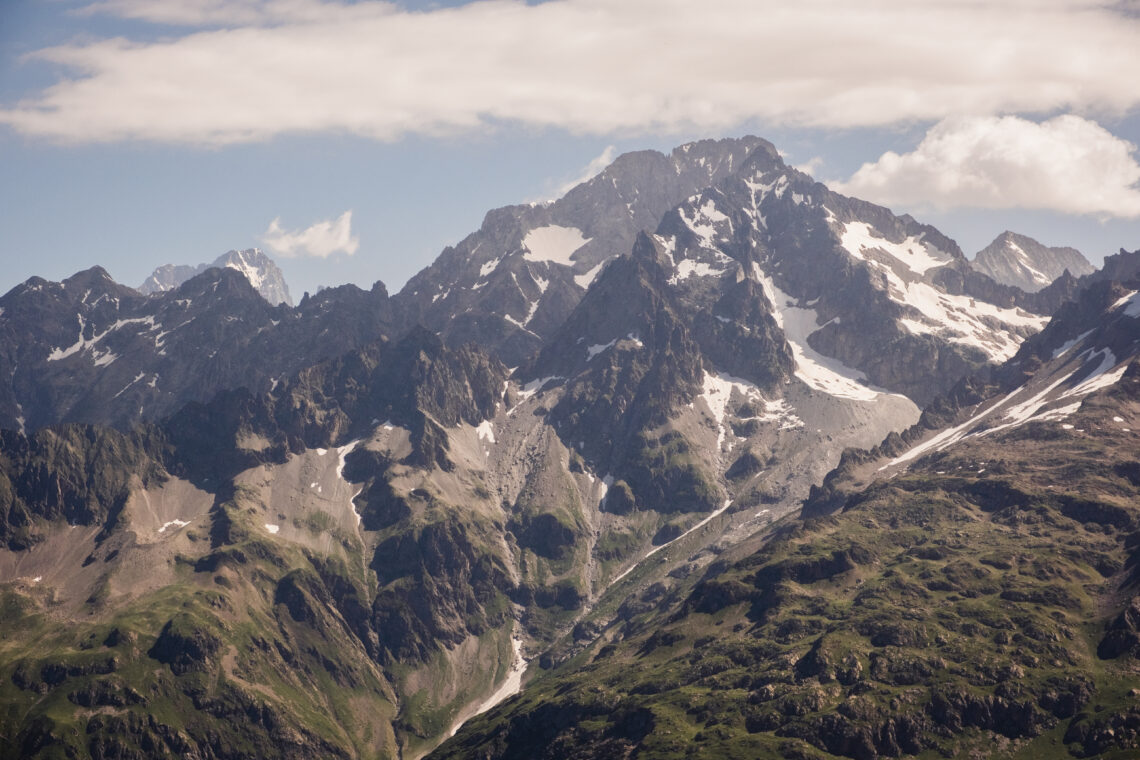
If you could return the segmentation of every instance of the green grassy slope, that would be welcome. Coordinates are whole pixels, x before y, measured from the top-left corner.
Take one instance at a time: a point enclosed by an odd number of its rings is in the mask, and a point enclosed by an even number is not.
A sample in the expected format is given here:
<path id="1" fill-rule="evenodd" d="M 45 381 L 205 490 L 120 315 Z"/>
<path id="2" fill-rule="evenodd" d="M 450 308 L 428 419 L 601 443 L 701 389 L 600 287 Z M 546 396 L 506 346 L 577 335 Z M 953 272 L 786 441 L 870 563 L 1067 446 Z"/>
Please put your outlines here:
<path id="1" fill-rule="evenodd" d="M 612 758 L 897 756 L 1134 757 L 1140 746 L 1140 595 L 1140 467 L 1136 429 L 1140 429 L 1140 372 L 1135 364 L 1122 380 L 1065 421 L 1032 424 L 962 443 L 854 496 L 841 513 L 788 526 L 761 550 L 736 562 L 716 564 L 683 600 L 608 630 L 579 657 L 534 682 L 519 698 L 474 721 L 433 758 Z"/>

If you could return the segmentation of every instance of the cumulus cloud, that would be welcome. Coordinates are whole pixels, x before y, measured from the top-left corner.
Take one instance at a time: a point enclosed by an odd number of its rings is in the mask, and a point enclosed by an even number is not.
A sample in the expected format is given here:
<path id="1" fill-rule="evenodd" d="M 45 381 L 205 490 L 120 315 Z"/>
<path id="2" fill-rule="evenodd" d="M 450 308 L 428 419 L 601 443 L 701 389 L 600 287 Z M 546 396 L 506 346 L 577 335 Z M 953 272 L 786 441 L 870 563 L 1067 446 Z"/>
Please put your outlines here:
<path id="1" fill-rule="evenodd" d="M 68 142 L 139 140 L 214 145 L 263 140 L 282 133 L 344 132 L 382 140 L 490 129 L 502 123 L 559 128 L 587 134 L 724 130 L 756 118 L 773 124 L 848 127 L 937 120 L 964 113 L 1123 112 L 1140 103 L 1140 20 L 1123 6 L 1101 0 L 865 0 L 800 0 L 797 4 L 748 0 L 559 0 L 531 5 L 519 0 L 482 0 L 458 7 L 414 12 L 377 0 L 101 0 L 87 9 L 162 25 L 151 38 L 88 40 L 39 50 L 31 57 L 62 66 L 57 83 L 0 107 L 0 122 L 22 133 Z"/>
<path id="2" fill-rule="evenodd" d="M 280 218 L 274 218 L 261 238 L 262 242 L 276 254 L 287 257 L 308 257 L 325 258 L 340 251 L 352 256 L 359 248 L 359 238 L 351 233 L 352 210 L 348 210 L 334 220 L 327 220 L 316 222 L 304 230 L 296 231 L 285 230 L 281 227 Z"/>
<path id="3" fill-rule="evenodd" d="M 840 192 L 885 204 L 942 209 L 955 207 L 1044 209 L 1072 214 L 1128 218 L 1140 217 L 1140 169 L 1135 157 L 1136 146 L 1109 133 L 1097 123 L 1074 115 L 1064 115 L 1039 123 L 1012 116 L 949 119 L 932 128 L 913 152 L 902 155 L 889 151 L 873 163 L 864 164 L 847 182 L 828 183 Z"/>

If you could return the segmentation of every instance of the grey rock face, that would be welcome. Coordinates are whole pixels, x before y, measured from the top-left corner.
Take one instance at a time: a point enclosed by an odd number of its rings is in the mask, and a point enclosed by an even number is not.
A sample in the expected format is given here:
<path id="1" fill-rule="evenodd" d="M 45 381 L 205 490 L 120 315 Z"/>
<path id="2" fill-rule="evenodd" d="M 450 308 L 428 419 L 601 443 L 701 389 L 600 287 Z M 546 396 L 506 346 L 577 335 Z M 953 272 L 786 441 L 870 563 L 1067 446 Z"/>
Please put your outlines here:
<path id="1" fill-rule="evenodd" d="M 977 271 L 987 275 L 999 283 L 1013 286 L 1029 293 L 1040 291 L 1067 271 L 1076 278 L 1090 274 L 1096 269 L 1078 250 L 1070 247 L 1048 247 L 1029 237 L 1007 231 L 1000 235 L 988 246 L 978 253 L 971 265 Z"/>
<path id="2" fill-rule="evenodd" d="M 210 264 L 201 264 L 197 266 L 167 264 L 156 269 L 138 288 L 139 292 L 147 295 L 172 290 L 193 277 L 211 268 L 230 268 L 241 272 L 256 290 L 272 305 L 285 304 L 294 305 L 283 275 L 272 259 L 256 248 L 232 250 L 220 256 Z"/>

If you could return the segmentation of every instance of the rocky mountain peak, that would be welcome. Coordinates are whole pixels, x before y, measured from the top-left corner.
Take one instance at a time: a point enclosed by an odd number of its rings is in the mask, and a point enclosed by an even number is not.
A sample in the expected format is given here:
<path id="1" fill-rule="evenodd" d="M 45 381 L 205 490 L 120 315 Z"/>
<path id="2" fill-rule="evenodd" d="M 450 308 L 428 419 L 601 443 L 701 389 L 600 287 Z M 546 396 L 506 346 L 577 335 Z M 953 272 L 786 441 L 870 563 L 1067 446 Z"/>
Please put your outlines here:
<path id="1" fill-rule="evenodd" d="M 522 365 L 534 357 L 541 345 L 562 324 L 609 260 L 629 254 L 639 231 L 655 229 L 667 211 L 702 190 L 746 169 L 750 161 L 779 162 L 774 146 L 758 137 L 699 141 L 677 148 L 667 155 L 653 150 L 624 154 L 596 176 L 575 187 L 551 203 L 504 207 L 487 213 L 481 229 L 444 251 L 435 263 L 412 278 L 394 299 L 410 324 L 419 322 L 455 343 L 474 341 L 493 349 L 507 365 Z"/>
<path id="2" fill-rule="evenodd" d="M 210 268 L 228 268 L 241 272 L 254 288 L 272 305 L 285 304 L 292 306 L 293 302 L 283 275 L 273 260 L 256 247 L 242 250 L 230 250 L 209 264 L 200 264 L 196 266 L 167 264 L 157 268 L 137 289 L 146 295 L 175 289 L 186 281 Z"/>
<path id="3" fill-rule="evenodd" d="M 1079 251 L 1070 247 L 1048 247 L 1030 237 L 1006 230 L 977 255 L 972 263 L 974 269 L 987 275 L 1000 283 L 1014 286 L 1031 293 L 1040 291 L 1062 275 L 1066 270 L 1076 277 L 1091 274 L 1095 269 Z"/>

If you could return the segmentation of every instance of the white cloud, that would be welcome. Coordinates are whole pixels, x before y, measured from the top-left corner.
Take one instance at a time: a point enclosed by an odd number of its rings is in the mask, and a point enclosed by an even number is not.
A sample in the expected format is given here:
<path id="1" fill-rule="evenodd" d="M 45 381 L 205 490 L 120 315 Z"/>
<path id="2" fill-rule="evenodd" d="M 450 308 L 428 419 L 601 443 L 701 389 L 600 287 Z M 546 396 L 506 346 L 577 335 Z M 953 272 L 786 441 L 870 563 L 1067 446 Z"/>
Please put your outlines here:
<path id="1" fill-rule="evenodd" d="M 932 128 L 913 152 L 902 155 L 889 151 L 873 163 L 864 164 L 847 182 L 828 183 L 837 191 L 885 204 L 942 209 L 955 207 L 1044 209 L 1072 214 L 1129 218 L 1140 217 L 1140 167 L 1134 155 L 1137 146 L 1116 137 L 1095 122 L 1067 114 L 1038 124 L 1018 117 L 978 117 L 947 120 Z"/>
<path id="2" fill-rule="evenodd" d="M 381 2 L 367 2 L 355 7 L 319 0 L 97 0 L 77 10 L 82 15 L 106 14 L 154 23 L 190 27 L 241 26 L 252 25 L 264 26 L 288 23 L 318 23 L 336 11 L 371 16 L 396 10 L 394 4 Z"/>
<path id="3" fill-rule="evenodd" d="M 605 148 L 602 153 L 590 161 L 575 179 L 567 181 L 556 192 L 556 197 L 561 197 L 574 187 L 595 177 L 611 164 L 616 156 L 616 146 L 610 145 Z"/>
<path id="4" fill-rule="evenodd" d="M 335 220 L 318 221 L 302 231 L 291 231 L 282 229 L 279 218 L 275 218 L 262 236 L 262 242 L 276 254 L 287 257 L 308 257 L 325 258 L 340 251 L 352 256 L 359 248 L 359 238 L 351 233 L 351 223 L 352 211 L 348 210 Z"/>
<path id="5" fill-rule="evenodd" d="M 813 175 L 824 165 L 824 159 L 820 156 L 814 156 L 804 163 L 792 166 L 797 170 L 809 175 Z"/>
<path id="6" fill-rule="evenodd" d="M 282 133 L 338 132 L 391 141 L 409 134 L 449 134 L 511 123 L 594 134 L 725 130 L 755 118 L 774 124 L 850 127 L 938 120 L 967 113 L 1123 112 L 1140 103 L 1140 19 L 1118 4 L 1095 0 L 864 0 L 801 0 L 795 4 L 746 0 L 558 0 L 532 5 L 516 0 L 484 0 L 459 7 L 413 12 L 376 0 L 102 0 L 88 9 L 159 23 L 157 39 L 78 42 L 40 50 L 32 57 L 66 67 L 60 81 L 17 102 L 0 105 L 0 122 L 22 133 L 68 142 L 143 140 L 211 145 L 263 140 Z"/>

